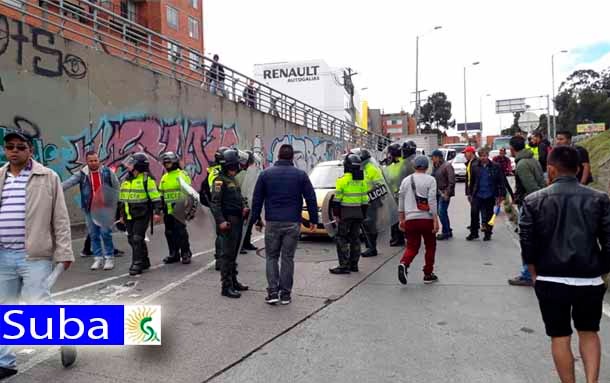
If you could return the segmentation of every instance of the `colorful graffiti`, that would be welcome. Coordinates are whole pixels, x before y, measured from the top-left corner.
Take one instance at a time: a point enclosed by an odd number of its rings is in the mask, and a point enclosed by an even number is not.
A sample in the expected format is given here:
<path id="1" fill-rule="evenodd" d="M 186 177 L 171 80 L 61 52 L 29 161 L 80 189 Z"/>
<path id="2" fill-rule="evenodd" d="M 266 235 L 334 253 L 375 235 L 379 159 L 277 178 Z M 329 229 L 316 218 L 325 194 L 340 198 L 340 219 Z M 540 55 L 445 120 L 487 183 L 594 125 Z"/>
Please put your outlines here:
<path id="1" fill-rule="evenodd" d="M 306 136 L 284 135 L 286 136 L 276 138 L 271 142 L 268 161 L 272 162 L 276 160 L 278 155 L 279 149 L 283 144 L 289 144 L 293 146 L 295 154 L 294 160 L 295 166 L 307 172 L 311 171 L 318 162 L 333 160 L 339 158 L 343 151 L 342 144 L 332 141 L 313 136 L 313 137 Z"/>
<path id="2" fill-rule="evenodd" d="M 53 144 L 45 144 L 41 136 L 41 131 L 37 124 L 21 116 L 15 116 L 13 119 L 11 124 L 2 124 L 0 121 L 0 165 L 6 163 L 6 158 L 4 152 L 4 135 L 10 131 L 20 131 L 34 138 L 33 139 L 34 159 L 46 165 L 57 158 L 57 146 Z"/>
<path id="3" fill-rule="evenodd" d="M 116 118 L 105 118 L 101 120 L 97 128 L 93 130 L 85 129 L 80 135 L 65 138 L 71 149 L 62 156 L 68 159 L 65 166 L 72 173 L 85 164 L 85 153 L 89 150 L 95 150 L 99 153 L 101 162 L 107 166 L 119 168 L 127 157 L 136 152 L 146 152 L 151 158 L 151 172 L 158 180 L 163 172 L 162 164 L 158 160 L 161 154 L 168 151 L 172 151 L 178 154 L 192 178 L 195 185 L 199 185 L 205 176 L 208 163 L 212 160 L 217 149 L 221 146 L 232 146 L 238 144 L 238 137 L 235 125 L 226 126 L 211 124 L 204 120 L 194 121 L 186 119 L 162 120 L 148 116 Z"/>

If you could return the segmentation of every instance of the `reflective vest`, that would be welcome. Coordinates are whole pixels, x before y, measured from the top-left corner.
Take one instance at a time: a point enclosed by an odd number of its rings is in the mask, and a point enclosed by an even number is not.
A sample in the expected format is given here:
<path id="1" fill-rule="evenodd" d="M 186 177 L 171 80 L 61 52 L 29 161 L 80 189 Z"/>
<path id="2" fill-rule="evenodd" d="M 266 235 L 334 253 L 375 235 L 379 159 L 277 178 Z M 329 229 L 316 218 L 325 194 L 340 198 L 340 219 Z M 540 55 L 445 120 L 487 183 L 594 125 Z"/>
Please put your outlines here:
<path id="1" fill-rule="evenodd" d="M 119 197 L 120 202 L 124 203 L 127 219 L 131 219 L 131 215 L 129 209 L 129 204 L 138 204 L 147 203 L 149 199 L 154 202 L 159 201 L 161 197 L 159 192 L 157 189 L 154 179 L 142 173 L 139 174 L 139 175 L 132 179 L 125 180 L 121 185 Z M 147 180 L 147 186 L 145 190 L 144 184 L 145 176 Z"/>
<path id="2" fill-rule="evenodd" d="M 539 146 L 530 146 L 528 143 L 526 146 L 527 150 L 528 149 L 533 153 L 533 157 L 537 160 L 539 160 Z"/>
<path id="3" fill-rule="evenodd" d="M 181 177 L 187 184 L 191 185 L 191 180 L 187 173 L 180 169 L 175 169 L 163 175 L 160 181 L 159 187 L 159 191 L 165 203 L 168 214 L 172 214 L 174 209 L 173 204 L 181 199 L 185 198 L 185 194 L 182 190 L 179 180 Z"/>
<path id="4" fill-rule="evenodd" d="M 388 183 L 392 190 L 395 196 L 399 191 L 401 182 L 402 182 L 401 176 L 403 173 L 403 163 L 405 159 L 401 157 L 397 162 L 393 162 L 387 166 L 388 178 Z"/>
<path id="5" fill-rule="evenodd" d="M 376 185 L 385 183 L 381 169 L 369 161 L 365 164 L 364 169 L 364 178 L 368 186 L 369 191 L 375 189 Z"/>
<path id="6" fill-rule="evenodd" d="M 211 190 L 215 180 L 218 176 L 220 173 L 221 169 L 221 165 L 212 165 L 214 166 L 210 166 L 207 170 L 208 174 L 208 185 L 210 189 Z"/>
<path id="7" fill-rule="evenodd" d="M 368 204 L 368 188 L 366 180 L 353 180 L 352 173 L 346 173 L 336 181 L 336 188 L 335 201 L 341 204 L 342 207 L 358 207 Z"/>

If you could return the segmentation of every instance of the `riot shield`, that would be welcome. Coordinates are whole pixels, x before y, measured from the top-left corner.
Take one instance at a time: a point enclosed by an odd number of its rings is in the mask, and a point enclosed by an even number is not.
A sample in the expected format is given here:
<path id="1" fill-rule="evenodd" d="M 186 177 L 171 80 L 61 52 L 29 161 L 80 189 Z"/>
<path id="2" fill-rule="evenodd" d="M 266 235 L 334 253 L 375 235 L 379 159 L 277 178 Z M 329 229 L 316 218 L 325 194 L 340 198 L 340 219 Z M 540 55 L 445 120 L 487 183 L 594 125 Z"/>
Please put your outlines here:
<path id="1" fill-rule="evenodd" d="M 337 235 L 338 227 L 337 221 L 333 215 L 332 207 L 332 203 L 334 199 L 335 195 L 335 191 L 327 193 L 322 205 L 322 213 L 321 211 L 322 219 L 322 223 L 328 235 L 333 238 Z"/>
<path id="2" fill-rule="evenodd" d="M 119 189 L 108 185 L 102 185 L 100 192 L 93 194 L 90 212 L 93 223 L 100 227 L 108 229 L 112 228 L 116 221 L 117 209 L 119 197 Z"/>
<path id="3" fill-rule="evenodd" d="M 174 203 L 173 212 L 174 217 L 179 221 L 184 224 L 194 219 L 200 206 L 199 193 L 181 177 L 177 177 L 183 192 L 181 198 Z"/>
<path id="4" fill-rule="evenodd" d="M 374 225 L 375 229 L 373 231 L 379 234 L 390 230 L 390 227 L 399 222 L 398 215 L 397 196 L 392 192 L 392 188 L 389 184 L 386 177 L 385 172 L 382 171 L 384 178 L 379 181 L 375 188 L 369 192 L 369 205 L 367 219 L 373 222 L 366 222 L 366 225 Z M 381 167 L 377 161 L 373 158 L 367 160 L 381 170 Z M 398 183 L 398 188 L 401 186 Z"/>
<path id="5" fill-rule="evenodd" d="M 240 186 L 241 192 L 243 197 L 247 199 L 249 208 L 252 209 L 252 202 L 255 186 L 261 171 L 258 167 L 254 166 L 250 166 L 247 170 L 241 171 L 237 180 Z M 251 223 L 250 221 L 255 218 L 250 215 L 247 220 L 244 220 L 244 228 L 242 234 L 242 238 L 240 244 L 240 249 L 241 249 L 247 233 L 247 229 Z"/>

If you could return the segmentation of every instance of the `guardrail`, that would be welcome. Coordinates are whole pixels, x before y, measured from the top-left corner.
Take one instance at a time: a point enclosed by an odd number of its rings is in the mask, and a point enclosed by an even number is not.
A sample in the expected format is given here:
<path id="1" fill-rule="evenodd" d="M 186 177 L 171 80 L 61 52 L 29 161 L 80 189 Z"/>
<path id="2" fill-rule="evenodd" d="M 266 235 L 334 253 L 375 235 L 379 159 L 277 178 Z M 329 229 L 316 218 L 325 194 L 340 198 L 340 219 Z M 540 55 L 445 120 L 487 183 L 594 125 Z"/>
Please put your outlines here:
<path id="1" fill-rule="evenodd" d="M 372 149 L 384 148 L 391 143 L 391 139 L 365 130 L 291 97 L 226 66 L 222 65 L 222 74 L 218 69 L 217 64 L 197 51 L 134 22 L 114 12 L 114 7 L 111 2 L 104 0 L 98 4 L 83 0 L 0 0 L 0 10 L 8 9 L 19 13 L 22 21 L 35 26 L 41 26 L 68 39 L 103 50 L 105 53 L 119 57 L 194 86 L 198 86 L 227 99 L 243 104 L 260 111 L 349 143 L 353 147 L 364 147 Z"/>

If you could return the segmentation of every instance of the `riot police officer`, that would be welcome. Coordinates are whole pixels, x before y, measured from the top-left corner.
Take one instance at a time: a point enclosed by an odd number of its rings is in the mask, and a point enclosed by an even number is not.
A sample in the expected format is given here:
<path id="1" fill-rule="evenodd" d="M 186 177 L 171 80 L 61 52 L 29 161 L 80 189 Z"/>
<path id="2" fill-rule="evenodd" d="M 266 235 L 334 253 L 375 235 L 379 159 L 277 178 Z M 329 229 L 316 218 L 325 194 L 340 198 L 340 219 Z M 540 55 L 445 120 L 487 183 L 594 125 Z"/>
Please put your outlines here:
<path id="1" fill-rule="evenodd" d="M 126 226 L 128 237 L 128 241 L 132 249 L 132 263 L 129 271 L 129 275 L 138 275 L 150 267 L 150 261 L 148 255 L 148 250 L 145 241 L 145 233 L 150 223 L 152 232 L 153 222 L 158 224 L 161 220 L 161 197 L 156 185 L 154 178 L 149 175 L 149 160 L 146 154 L 141 151 L 132 155 L 126 163 L 128 177 L 121 185 L 119 198 L 122 220 Z"/>
<path id="2" fill-rule="evenodd" d="M 398 205 L 399 191 L 402 180 L 414 172 L 414 167 L 412 162 L 416 154 L 416 143 L 412 141 L 407 141 L 401 145 L 395 142 L 388 147 L 388 153 L 391 158 L 390 163 L 386 168 L 386 178 L 393 194 L 397 205 Z M 399 228 L 398 223 L 391 226 L 391 237 L 390 246 L 395 247 L 404 246 L 405 242 L 404 235 Z"/>
<path id="3" fill-rule="evenodd" d="M 378 255 L 377 246 L 377 235 L 378 237 L 377 222 L 378 214 L 381 207 L 381 195 L 379 198 L 369 201 L 369 206 L 367 210 L 367 215 L 363 223 L 363 230 L 367 240 L 367 250 L 360 256 L 365 257 L 373 257 Z M 384 180 L 382 171 L 371 159 L 371 153 L 366 149 L 352 149 L 351 153 L 359 156 L 362 162 L 362 166 L 364 174 L 364 179 L 367 185 L 370 198 L 372 192 L 384 185 Z"/>
<path id="4" fill-rule="evenodd" d="M 186 197 L 180 186 L 180 178 L 187 184 L 191 185 L 191 180 L 187 173 L 181 168 L 179 157 L 173 152 L 167 152 L 161 155 L 161 161 L 166 170 L 159 183 L 159 189 L 163 202 L 165 231 L 165 235 L 168 243 L 169 255 L 163 259 L 163 263 L 170 264 L 180 261 L 184 264 L 190 264 L 192 255 L 190 248 L 189 237 L 185 224 L 176 219 L 173 214 L 175 203 Z"/>
<path id="5" fill-rule="evenodd" d="M 239 154 L 237 150 L 230 149 L 223 152 L 223 157 L 221 171 L 215 179 L 211 193 L 210 208 L 214 217 L 221 240 L 222 246 L 220 261 L 222 290 L 221 295 L 231 298 L 240 298 L 240 291 L 246 291 L 248 287 L 238 282 L 237 277 L 236 260 L 241 242 L 244 219 L 248 218 L 249 210 L 245 200 L 242 196 L 240 188 L 235 178 L 240 169 Z"/>
<path id="6" fill-rule="evenodd" d="M 348 154 L 344 161 L 344 175 L 336 181 L 336 192 L 332 206 L 333 214 L 338 222 L 338 231 L 336 237 L 339 266 L 328 270 L 333 274 L 348 274 L 351 272 L 358 272 L 358 263 L 361 251 L 360 244 L 360 228 L 364 219 L 367 215 L 368 201 L 368 187 L 364 179 L 364 174 L 362 170 L 362 162 L 359 156 L 352 154 Z"/>

